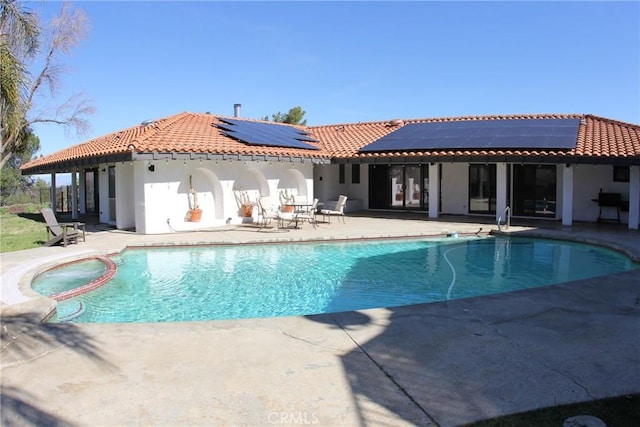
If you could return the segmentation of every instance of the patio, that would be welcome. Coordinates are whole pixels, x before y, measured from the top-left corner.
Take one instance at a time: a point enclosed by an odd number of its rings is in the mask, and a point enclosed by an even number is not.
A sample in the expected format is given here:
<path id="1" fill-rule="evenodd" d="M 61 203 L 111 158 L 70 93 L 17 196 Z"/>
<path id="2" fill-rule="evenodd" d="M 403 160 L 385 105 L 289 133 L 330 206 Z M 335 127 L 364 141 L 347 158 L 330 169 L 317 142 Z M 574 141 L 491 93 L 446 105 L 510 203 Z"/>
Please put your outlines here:
<path id="1" fill-rule="evenodd" d="M 640 392 L 640 308 L 640 270 L 566 284 L 499 295 L 414 306 L 313 316 L 229 321 L 151 324 L 37 324 L 49 304 L 27 288 L 33 273 L 63 260 L 116 252 L 127 246 L 160 244 L 231 243 L 423 236 L 485 232 L 497 229 L 495 224 L 481 218 L 444 217 L 434 222 L 412 213 L 365 212 L 346 216 L 346 225 L 338 222 L 283 232 L 260 231 L 253 226 L 232 226 L 180 234 L 144 235 L 87 224 L 87 242 L 65 248 L 52 247 L 2 254 L 2 423 L 85 425 L 261 425 L 285 424 L 344 425 L 428 425 L 455 426 L 481 419 L 553 405 Z M 508 233 L 606 243 L 640 260 L 640 233 L 614 224 L 577 224 L 565 229 L 556 222 L 514 223 Z"/>

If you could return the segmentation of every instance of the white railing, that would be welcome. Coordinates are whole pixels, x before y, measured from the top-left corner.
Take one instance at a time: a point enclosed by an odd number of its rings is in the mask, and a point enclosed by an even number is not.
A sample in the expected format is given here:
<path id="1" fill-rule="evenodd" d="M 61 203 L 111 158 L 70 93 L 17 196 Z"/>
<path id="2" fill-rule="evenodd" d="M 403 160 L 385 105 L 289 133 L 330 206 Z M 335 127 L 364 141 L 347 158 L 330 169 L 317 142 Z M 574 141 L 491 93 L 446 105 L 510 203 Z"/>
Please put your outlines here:
<path id="1" fill-rule="evenodd" d="M 504 211 L 502 215 L 498 218 L 497 222 L 498 230 L 501 231 L 502 229 L 502 219 L 503 215 L 505 216 L 506 220 L 505 225 L 505 229 L 509 229 L 511 216 L 510 206 L 507 206 Z"/>

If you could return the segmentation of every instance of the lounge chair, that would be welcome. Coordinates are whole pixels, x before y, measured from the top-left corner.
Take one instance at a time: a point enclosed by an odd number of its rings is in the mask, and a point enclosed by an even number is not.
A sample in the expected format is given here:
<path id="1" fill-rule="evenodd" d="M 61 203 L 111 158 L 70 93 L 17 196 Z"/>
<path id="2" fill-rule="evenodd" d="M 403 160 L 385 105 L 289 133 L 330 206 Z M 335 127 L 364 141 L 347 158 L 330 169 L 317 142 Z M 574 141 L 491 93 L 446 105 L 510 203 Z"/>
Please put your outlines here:
<path id="1" fill-rule="evenodd" d="M 61 242 L 64 247 L 66 247 L 68 243 L 73 242 L 78 243 L 78 238 L 81 237 L 83 242 L 85 241 L 85 224 L 80 222 L 64 223 L 59 223 L 56 218 L 55 214 L 51 208 L 43 208 L 41 211 L 46 223 L 47 233 L 47 240 L 43 246 L 51 246 Z M 79 234 L 81 230 L 83 234 Z"/>
<path id="2" fill-rule="evenodd" d="M 335 216 L 342 217 L 344 224 L 345 220 L 344 209 L 346 205 L 347 197 L 348 196 L 340 195 L 334 209 L 323 209 L 319 212 L 323 215 L 323 222 L 325 219 L 325 217 L 328 217 L 330 223 L 331 216 Z"/>

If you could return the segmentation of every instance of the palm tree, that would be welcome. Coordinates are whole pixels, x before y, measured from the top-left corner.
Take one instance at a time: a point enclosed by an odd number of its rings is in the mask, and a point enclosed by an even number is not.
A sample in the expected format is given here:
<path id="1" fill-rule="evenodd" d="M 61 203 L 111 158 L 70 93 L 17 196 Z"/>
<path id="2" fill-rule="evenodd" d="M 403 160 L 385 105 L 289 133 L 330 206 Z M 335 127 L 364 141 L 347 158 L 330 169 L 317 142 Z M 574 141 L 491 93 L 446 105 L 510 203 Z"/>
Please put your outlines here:
<path id="1" fill-rule="evenodd" d="M 40 50 L 39 39 L 46 39 L 41 33 L 41 28 L 36 17 L 17 0 L 0 0 L 0 65 L 1 87 L 0 110 L 2 146 L 0 156 L 0 170 L 13 154 L 22 152 L 25 146 L 29 127 L 36 123 L 49 123 L 75 128 L 80 135 L 88 128 L 88 123 L 82 116 L 93 112 L 93 108 L 85 101 L 73 96 L 54 110 L 47 107 L 46 111 L 53 111 L 51 116 L 27 116 L 33 109 L 34 96 L 47 87 L 54 88 L 60 79 L 61 67 L 56 63 L 58 55 L 68 53 L 85 36 L 87 29 L 87 16 L 80 10 L 72 10 L 67 3 L 62 3 L 60 15 L 53 20 L 46 35 L 47 45 L 45 49 Z M 32 75 L 26 67 L 42 52 L 42 69 Z"/>
<path id="2" fill-rule="evenodd" d="M 0 167 L 4 164 L 15 150 L 14 146 L 19 145 L 25 128 L 26 114 L 29 108 L 26 95 L 30 77 L 29 73 L 24 64 L 26 60 L 34 56 L 38 51 L 40 30 L 36 16 L 16 0 L 0 0 L 0 133 L 2 144 Z"/>

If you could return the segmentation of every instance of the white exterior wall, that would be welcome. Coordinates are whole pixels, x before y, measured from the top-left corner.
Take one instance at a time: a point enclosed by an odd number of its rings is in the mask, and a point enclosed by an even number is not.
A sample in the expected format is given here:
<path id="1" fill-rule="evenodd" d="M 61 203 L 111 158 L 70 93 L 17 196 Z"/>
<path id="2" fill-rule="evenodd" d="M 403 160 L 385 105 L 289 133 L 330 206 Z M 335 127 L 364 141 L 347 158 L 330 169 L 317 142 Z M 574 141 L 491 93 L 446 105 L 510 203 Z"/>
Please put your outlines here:
<path id="1" fill-rule="evenodd" d="M 599 213 L 599 205 L 591 200 L 598 197 L 598 191 L 621 193 L 622 200 L 629 200 L 629 182 L 613 182 L 613 167 L 609 165 L 581 165 L 573 165 L 574 172 L 573 191 L 573 209 L 572 213 L 574 221 L 578 221 L 593 222 L 597 220 Z M 604 218 L 615 218 L 616 214 L 614 207 L 603 208 L 602 214 Z M 628 212 L 620 212 L 620 217 L 621 223 L 628 223 Z"/>
<path id="2" fill-rule="evenodd" d="M 444 163 L 442 166 L 442 180 L 441 184 L 442 204 L 442 214 L 468 214 L 468 187 L 469 163 Z"/>
<path id="3" fill-rule="evenodd" d="M 327 200 L 333 199 L 333 190 L 332 183 L 335 177 L 336 186 L 338 181 L 338 169 L 337 165 L 320 165 L 314 167 L 313 173 L 314 187 L 314 196 L 323 202 Z"/>
<path id="4" fill-rule="evenodd" d="M 368 174 L 369 168 L 368 164 L 360 164 L 360 183 L 352 183 L 352 169 L 353 165 L 346 165 L 346 182 L 348 186 L 347 192 L 342 194 L 348 195 L 347 205 L 345 208 L 345 212 L 356 210 L 368 209 L 369 203 L 369 181 Z"/>
<path id="5" fill-rule="evenodd" d="M 369 209 L 369 164 L 360 164 L 360 184 L 352 183 L 351 165 L 345 166 L 345 184 L 339 184 L 339 165 L 313 165 L 309 163 L 246 162 L 240 161 L 205 161 L 159 160 L 116 164 L 116 227 L 120 229 L 135 228 L 137 233 L 146 234 L 169 233 L 173 231 L 187 231 L 257 220 L 258 209 L 254 209 L 252 219 L 242 218 L 237 199 L 238 190 L 245 191 L 253 202 L 257 202 L 259 196 L 270 195 L 274 204 L 280 204 L 279 192 L 285 188 L 290 194 L 305 195 L 309 203 L 315 196 L 322 202 L 337 200 L 339 194 L 347 195 L 351 204 L 346 210 Z M 590 199 L 596 198 L 599 191 L 621 193 L 622 199 L 630 201 L 632 210 L 640 196 L 630 197 L 630 191 L 638 190 L 639 167 L 631 167 L 631 183 L 613 181 L 613 166 L 574 165 L 569 168 L 560 163 L 557 170 L 557 218 L 563 218 L 563 225 L 570 225 L 572 221 L 594 222 L 598 218 L 599 206 Z M 468 215 L 468 163 L 443 163 L 442 168 L 442 214 Z M 101 222 L 109 224 L 108 165 L 100 165 L 97 181 L 100 189 L 99 214 Z M 202 220 L 198 222 L 187 222 L 189 175 L 198 194 L 199 205 L 203 210 Z M 639 206 L 632 212 L 620 212 L 621 222 L 637 228 Z M 615 219 L 615 209 L 606 207 L 602 217 Z M 499 178 L 498 193 L 509 191 Z M 498 178 L 507 170 L 498 165 Z M 83 173 L 79 186 L 84 187 Z M 154 165 L 154 172 L 149 170 L 150 163 Z M 438 164 L 431 166 L 435 173 Z M 430 212 L 430 216 L 438 213 Z"/>
<path id="6" fill-rule="evenodd" d="M 279 192 L 286 189 L 289 194 L 306 196 L 309 201 L 313 199 L 313 168 L 312 164 L 229 161 L 185 161 L 172 160 L 162 161 L 137 162 L 134 171 L 135 226 L 138 233 L 147 234 L 169 233 L 173 231 L 186 231 L 257 220 L 258 209 L 254 207 L 252 219 L 241 217 L 238 194 L 245 191 L 251 202 L 257 203 L 259 196 L 270 196 L 273 204 L 279 204 Z M 189 208 L 189 175 L 192 175 L 192 184 L 198 195 L 198 204 L 203 211 L 201 222 L 191 222 L 186 219 Z M 148 168 L 149 164 L 153 164 L 155 169 L 152 173 Z"/>
<path id="7" fill-rule="evenodd" d="M 336 202 L 340 195 L 345 195 L 348 197 L 345 212 L 368 209 L 369 205 L 369 164 L 360 164 L 360 183 L 352 183 L 352 169 L 353 165 L 345 165 L 345 183 L 339 184 L 339 165 L 335 164 L 329 165 L 316 165 L 313 172 L 315 196 L 323 203 L 328 202 Z"/>
<path id="8" fill-rule="evenodd" d="M 323 177 L 321 188 L 317 190 L 317 196 L 321 202 L 332 200 L 337 200 L 340 194 L 348 195 L 350 178 L 348 167 L 345 168 L 345 181 L 343 184 L 339 183 L 339 165 L 335 164 L 330 165 L 322 166 L 318 167 L 321 171 L 319 175 Z"/>

